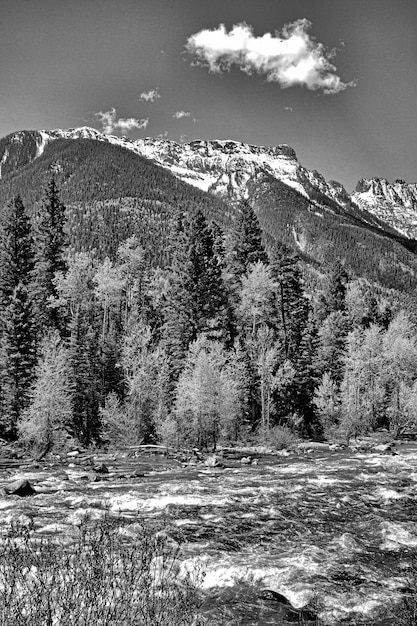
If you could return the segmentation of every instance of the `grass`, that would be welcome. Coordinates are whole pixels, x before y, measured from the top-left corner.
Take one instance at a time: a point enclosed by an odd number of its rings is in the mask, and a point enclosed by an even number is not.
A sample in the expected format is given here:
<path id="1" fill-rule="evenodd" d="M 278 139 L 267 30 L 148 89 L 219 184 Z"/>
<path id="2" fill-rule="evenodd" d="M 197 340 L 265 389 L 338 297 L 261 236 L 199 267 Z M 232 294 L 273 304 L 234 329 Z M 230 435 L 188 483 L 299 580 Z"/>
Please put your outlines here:
<path id="1" fill-rule="evenodd" d="M 63 538 L 38 537 L 31 528 L 14 525 L 10 529 L 0 545 L 0 626 L 118 626 L 196 626 L 201 623 L 199 615 L 200 599 L 198 589 L 202 574 L 197 571 L 180 574 L 179 547 L 164 533 L 157 533 L 140 524 L 135 524 L 135 535 L 133 539 L 124 532 L 122 521 L 107 517 L 95 522 L 85 520 L 70 543 L 64 542 Z"/>

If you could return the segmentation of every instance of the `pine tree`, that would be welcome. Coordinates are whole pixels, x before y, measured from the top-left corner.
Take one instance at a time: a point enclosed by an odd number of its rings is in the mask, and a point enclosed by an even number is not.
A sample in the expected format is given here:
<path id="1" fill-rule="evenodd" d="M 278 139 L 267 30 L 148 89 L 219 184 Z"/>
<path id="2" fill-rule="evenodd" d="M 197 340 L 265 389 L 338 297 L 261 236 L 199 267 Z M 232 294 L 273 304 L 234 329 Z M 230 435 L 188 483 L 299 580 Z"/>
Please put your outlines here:
<path id="1" fill-rule="evenodd" d="M 258 262 L 268 264 L 268 257 L 265 250 L 262 239 L 262 233 L 257 216 L 248 202 L 244 201 L 241 206 L 236 222 L 233 238 L 232 250 L 230 263 L 232 272 L 238 280 L 247 272 L 249 266 Z"/>
<path id="2" fill-rule="evenodd" d="M 55 279 L 56 272 L 65 274 L 67 269 L 66 250 L 67 239 L 65 231 L 65 207 L 59 197 L 59 191 L 54 177 L 52 177 L 48 185 L 42 205 L 36 219 L 36 234 L 35 238 L 36 246 L 34 281 L 33 291 L 34 295 L 35 310 L 38 327 L 42 331 L 48 328 L 56 328 L 61 334 L 65 335 L 65 325 L 66 321 L 61 309 L 55 305 L 58 295 Z"/>
<path id="3" fill-rule="evenodd" d="M 308 320 L 308 301 L 305 296 L 298 260 L 292 251 L 283 244 L 277 243 L 273 251 L 271 261 L 271 275 L 276 284 L 276 322 L 280 333 L 284 358 L 294 359 L 296 354 Z"/>
<path id="4" fill-rule="evenodd" d="M 329 283 L 325 295 L 326 300 L 329 312 L 344 311 L 346 307 L 345 298 L 346 300 L 346 291 L 348 280 L 348 275 L 346 270 L 342 263 L 337 259 L 332 265 L 329 277 Z"/>
<path id="5" fill-rule="evenodd" d="M 12 295 L 9 304 L 5 311 L 5 318 L 2 347 L 4 368 L 2 384 L 3 406 L 3 427 L 5 436 L 9 438 L 15 438 L 17 424 L 29 401 L 29 389 L 34 377 L 34 370 L 36 361 L 35 335 L 33 322 L 32 309 L 26 286 L 19 282 Z"/>
<path id="6" fill-rule="evenodd" d="M 163 342 L 172 367 L 172 379 L 176 381 L 181 370 L 184 359 L 193 336 L 193 323 L 191 318 L 192 304 L 192 286 L 190 278 L 189 241 L 183 219 L 179 218 L 176 223 L 176 227 L 173 233 L 171 242 L 172 252 L 172 260 L 168 278 L 168 286 L 164 310 Z"/>
<path id="7" fill-rule="evenodd" d="M 31 224 L 19 194 L 7 207 L 3 217 L 0 232 L 0 306 L 7 306 L 15 288 L 20 283 L 27 287 L 31 280 L 31 274 L 33 269 L 34 259 L 33 240 Z"/>
<path id="8" fill-rule="evenodd" d="M 36 336 L 34 331 L 33 312 L 28 290 L 30 284 L 34 261 L 31 225 L 20 197 L 18 195 L 8 206 L 3 217 L 0 240 L 0 341 L 1 389 L 0 396 L 2 429 L 4 436 L 15 438 L 17 423 L 28 402 L 28 391 L 33 378 L 36 359 Z"/>
<path id="9" fill-rule="evenodd" d="M 226 291 L 222 276 L 222 267 L 215 250 L 215 242 L 211 231 L 201 211 L 197 211 L 190 219 L 189 232 L 189 264 L 190 274 L 187 280 L 192 289 L 192 300 L 193 341 L 199 333 L 205 333 L 213 339 L 226 340 L 227 326 L 227 300 Z"/>
<path id="10" fill-rule="evenodd" d="M 177 231 L 177 244 L 174 252 L 170 275 L 170 284 L 165 311 L 164 339 L 167 351 L 173 365 L 174 379 L 178 376 L 189 345 L 201 333 L 214 340 L 230 341 L 227 291 L 223 281 L 221 264 L 216 254 L 213 236 L 202 213 L 198 210 L 184 227 L 182 223 Z"/>
<path id="11" fill-rule="evenodd" d="M 69 377 L 71 385 L 72 425 L 73 434 L 82 444 L 87 445 L 99 439 L 100 428 L 99 405 L 98 382 L 100 373 L 99 360 L 98 340 L 97 333 L 91 324 L 86 313 L 82 311 L 70 321 L 70 336 L 68 340 L 68 359 Z"/>

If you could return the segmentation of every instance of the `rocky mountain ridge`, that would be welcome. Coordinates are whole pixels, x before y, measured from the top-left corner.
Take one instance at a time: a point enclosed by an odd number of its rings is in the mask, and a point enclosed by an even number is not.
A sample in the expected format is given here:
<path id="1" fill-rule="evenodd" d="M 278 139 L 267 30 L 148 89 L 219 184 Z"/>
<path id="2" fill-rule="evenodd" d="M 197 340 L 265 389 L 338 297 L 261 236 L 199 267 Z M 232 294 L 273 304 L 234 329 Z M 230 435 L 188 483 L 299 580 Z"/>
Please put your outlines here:
<path id="1" fill-rule="evenodd" d="M 359 207 L 373 214 L 383 221 L 391 225 L 399 232 L 408 237 L 413 238 L 417 238 L 417 183 L 406 183 L 404 180 L 398 179 L 391 183 L 387 179 L 381 178 L 363 178 L 358 183 L 355 190 L 352 194 L 352 198 Z"/>
<path id="2" fill-rule="evenodd" d="M 247 197 L 247 186 L 249 181 L 268 175 L 283 182 L 308 198 L 312 187 L 344 206 L 348 200 L 348 195 L 340 183 L 326 181 L 320 173 L 303 168 L 298 161 L 294 150 L 287 143 L 272 147 L 251 145 L 234 141 L 219 140 L 205 141 L 201 140 L 180 144 L 166 139 L 152 138 L 133 140 L 129 138 L 103 134 L 95 129 L 86 127 L 63 130 L 18 131 L 4 138 L 0 143 L 0 178 L 13 168 L 24 164 L 24 145 L 29 146 L 27 153 L 27 163 L 41 155 L 49 143 L 57 139 L 91 139 L 106 142 L 126 148 L 146 158 L 171 171 L 175 176 L 192 185 L 221 196 L 226 196 L 239 200 Z"/>
<path id="3" fill-rule="evenodd" d="M 262 184 L 267 180 L 279 181 L 310 201 L 314 211 L 314 205 L 330 212 L 343 212 L 348 211 L 373 225 L 388 227 L 409 238 L 417 238 L 417 184 L 408 184 L 400 179 L 390 183 L 385 179 L 361 179 L 353 193 L 349 194 L 341 184 L 335 181 L 327 181 L 319 172 L 305 168 L 299 162 L 293 148 L 286 144 L 271 147 L 251 145 L 235 141 L 217 140 L 200 140 L 187 143 L 180 143 L 160 138 L 133 139 L 104 134 L 95 129 L 85 126 L 79 128 L 15 132 L 0 140 L 0 178 L 30 163 L 43 154 L 47 145 L 58 139 L 87 139 L 105 142 L 125 148 L 151 161 L 169 171 L 183 182 L 231 201 L 238 201 L 249 197 L 253 188 Z"/>

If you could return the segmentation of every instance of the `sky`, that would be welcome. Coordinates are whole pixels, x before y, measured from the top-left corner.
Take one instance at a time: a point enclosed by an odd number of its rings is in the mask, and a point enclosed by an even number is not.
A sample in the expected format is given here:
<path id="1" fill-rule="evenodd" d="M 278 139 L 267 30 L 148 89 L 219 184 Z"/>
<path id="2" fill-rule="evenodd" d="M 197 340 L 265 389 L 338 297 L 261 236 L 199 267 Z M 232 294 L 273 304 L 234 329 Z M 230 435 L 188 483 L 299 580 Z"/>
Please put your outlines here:
<path id="1" fill-rule="evenodd" d="M 411 0 L 0 0 L 0 137 L 21 129 L 72 128 L 87 125 L 108 133 L 136 138 L 161 136 L 176 141 L 228 139 L 260 145 L 290 144 L 304 167 L 317 170 L 327 179 L 339 180 L 351 192 L 361 177 L 382 177 L 416 182 L 417 128 L 417 1 Z"/>

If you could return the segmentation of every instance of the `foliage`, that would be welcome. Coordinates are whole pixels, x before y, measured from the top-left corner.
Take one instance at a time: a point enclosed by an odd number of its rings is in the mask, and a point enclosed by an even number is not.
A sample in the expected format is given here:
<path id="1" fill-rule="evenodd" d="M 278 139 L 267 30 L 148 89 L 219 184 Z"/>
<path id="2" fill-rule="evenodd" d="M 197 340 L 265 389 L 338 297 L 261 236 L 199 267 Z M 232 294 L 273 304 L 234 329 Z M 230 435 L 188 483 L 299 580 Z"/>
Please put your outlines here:
<path id="1" fill-rule="evenodd" d="M 23 415 L 18 426 L 20 440 L 37 454 L 49 451 L 54 445 L 59 444 L 66 432 L 71 429 L 71 418 L 72 414 L 71 399 L 71 389 L 68 365 L 68 354 L 56 330 L 54 331 L 43 340 L 40 352 L 40 359 L 36 369 L 36 379 L 30 394 L 30 404 L 27 410 Z"/>
<path id="2" fill-rule="evenodd" d="M 136 524 L 134 537 L 129 537 L 125 532 L 121 521 L 107 517 L 94 523 L 87 520 L 83 522 L 69 545 L 62 539 L 39 537 L 28 527 L 13 527 L 3 540 L 0 558 L 0 623 L 4 626 L 28 626 L 32 624 L 51 626 L 58 623 L 62 626 L 87 626 L 93 624 L 100 626 L 134 626 L 139 623 L 144 626 L 189 626 L 198 624 L 199 597 L 197 589 L 201 576 L 197 571 L 179 574 L 179 549 L 162 533 L 155 533 L 145 526 Z"/>
<path id="3" fill-rule="evenodd" d="M 238 383 L 232 376 L 233 369 L 228 366 L 225 351 L 219 342 L 209 342 L 206 337 L 201 336 L 191 344 L 184 369 L 178 382 L 175 406 L 175 413 L 181 439 L 201 448 L 215 448 L 219 439 L 238 430 L 238 425 L 241 412 L 241 408 L 239 400 L 241 396 Z"/>
<path id="4" fill-rule="evenodd" d="M 262 441 L 269 447 L 276 450 L 281 450 L 290 448 L 294 446 L 298 439 L 292 431 L 290 427 L 286 425 L 274 425 L 268 432 L 267 436 Z"/>

